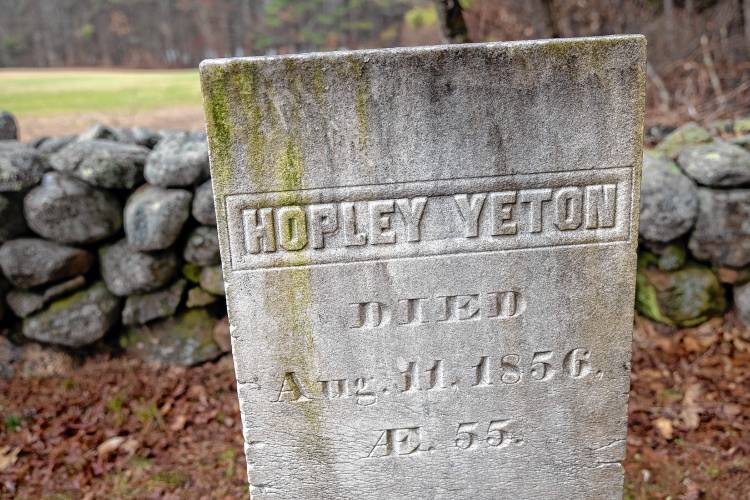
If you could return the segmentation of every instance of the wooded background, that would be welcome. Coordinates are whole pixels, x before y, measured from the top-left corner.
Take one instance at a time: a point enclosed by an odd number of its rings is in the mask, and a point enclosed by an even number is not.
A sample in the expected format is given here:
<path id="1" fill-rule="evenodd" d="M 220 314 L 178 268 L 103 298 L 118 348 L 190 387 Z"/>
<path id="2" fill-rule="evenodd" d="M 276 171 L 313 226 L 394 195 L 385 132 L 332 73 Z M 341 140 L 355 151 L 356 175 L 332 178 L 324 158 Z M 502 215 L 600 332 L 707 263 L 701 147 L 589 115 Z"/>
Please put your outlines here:
<path id="1" fill-rule="evenodd" d="M 79 67 L 83 66 L 145 68 L 195 67 L 203 58 L 438 43 L 446 37 L 454 41 L 486 41 L 633 33 L 644 33 L 649 39 L 649 109 L 667 118 L 676 112 L 682 118 L 712 119 L 721 116 L 747 114 L 750 101 L 750 0 L 438 0 L 434 2 L 427 0 L 0 0 L 0 67 Z M 458 35 L 444 28 L 459 19 Z"/>

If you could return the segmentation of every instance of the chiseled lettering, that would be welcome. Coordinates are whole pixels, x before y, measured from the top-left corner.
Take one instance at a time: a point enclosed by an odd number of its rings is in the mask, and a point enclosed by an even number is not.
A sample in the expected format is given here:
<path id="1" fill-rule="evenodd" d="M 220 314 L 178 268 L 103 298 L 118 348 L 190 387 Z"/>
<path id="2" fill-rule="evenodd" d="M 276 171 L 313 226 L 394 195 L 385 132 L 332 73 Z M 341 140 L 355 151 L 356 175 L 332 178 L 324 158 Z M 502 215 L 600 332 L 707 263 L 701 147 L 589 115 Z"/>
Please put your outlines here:
<path id="1" fill-rule="evenodd" d="M 587 229 L 604 228 L 612 227 L 615 225 L 616 203 L 616 185 L 611 184 L 605 185 L 594 185 L 586 186 L 584 199 L 585 211 L 585 225 Z"/>
<path id="2" fill-rule="evenodd" d="M 367 233 L 357 232 L 357 224 L 354 203 L 348 202 L 344 202 L 340 205 L 343 223 L 344 244 L 348 247 L 353 246 L 361 246 L 367 244 Z"/>
<path id="3" fill-rule="evenodd" d="M 374 245 L 395 243 L 396 239 L 395 231 L 392 228 L 391 214 L 395 212 L 394 204 L 394 200 L 376 200 L 368 203 L 369 223 L 369 230 L 370 242 Z"/>
<path id="4" fill-rule="evenodd" d="M 242 211 L 242 217 L 244 228 L 245 239 L 244 240 L 246 253 L 257 254 L 262 250 L 264 252 L 274 252 L 276 248 L 275 230 L 273 220 L 273 208 L 263 208 L 258 210 L 254 209 L 246 209 Z"/>
<path id="5" fill-rule="evenodd" d="M 529 208 L 529 232 L 534 233 L 538 233 L 542 231 L 543 223 L 542 225 L 543 203 L 552 199 L 552 191 L 549 189 L 538 189 L 534 190 L 519 191 L 518 200 L 521 203 L 528 204 Z"/>
<path id="6" fill-rule="evenodd" d="M 427 197 L 418 197 L 411 200 L 407 199 L 397 199 L 396 203 L 404 220 L 407 236 L 407 241 L 412 242 L 420 241 L 420 224 L 427 202 Z"/>
<path id="7" fill-rule="evenodd" d="M 491 233 L 493 236 L 506 235 L 514 235 L 517 231 L 517 222 L 509 222 L 512 218 L 512 210 L 516 200 L 516 193 L 512 191 L 508 192 L 495 192 L 490 194 L 490 201 L 492 225 L 492 229 Z"/>
<path id="8" fill-rule="evenodd" d="M 380 432 L 378 439 L 368 454 L 366 458 L 376 458 L 406 456 L 418 452 L 421 442 L 421 427 L 407 427 L 401 428 L 386 429 Z"/>
<path id="9" fill-rule="evenodd" d="M 487 196 L 487 193 L 478 193 L 470 196 L 466 194 L 458 194 L 453 197 L 459 210 L 459 213 L 464 223 L 464 236 L 468 238 L 477 237 L 479 233 L 479 218 Z"/>
<path id="10" fill-rule="evenodd" d="M 306 214 L 304 210 L 298 206 L 286 206 L 278 209 L 279 245 L 287 251 L 295 251 L 303 249 L 307 244 L 307 233 Z"/>
<path id="11" fill-rule="evenodd" d="M 286 372 L 276 398 L 272 402 L 290 402 L 305 401 L 310 399 L 304 387 L 295 372 Z"/>
<path id="12" fill-rule="evenodd" d="M 555 194 L 555 219 L 554 224 L 559 229 L 565 231 L 578 229 L 582 222 L 583 193 L 579 187 L 569 187 L 558 190 Z"/>
<path id="13" fill-rule="evenodd" d="M 310 215 L 310 243 L 312 248 L 317 249 L 325 248 L 325 235 L 334 233 L 338 228 L 337 208 L 335 204 L 325 204 L 323 205 L 312 205 L 309 207 Z"/>

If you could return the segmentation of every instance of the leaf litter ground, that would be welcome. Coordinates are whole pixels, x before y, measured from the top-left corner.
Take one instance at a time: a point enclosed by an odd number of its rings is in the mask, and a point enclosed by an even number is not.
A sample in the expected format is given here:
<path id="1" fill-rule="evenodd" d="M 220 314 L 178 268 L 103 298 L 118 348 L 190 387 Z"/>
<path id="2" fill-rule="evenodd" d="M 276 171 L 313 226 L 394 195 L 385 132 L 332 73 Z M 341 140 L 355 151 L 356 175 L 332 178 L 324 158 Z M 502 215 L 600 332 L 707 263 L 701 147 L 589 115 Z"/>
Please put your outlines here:
<path id="1" fill-rule="evenodd" d="M 91 358 L 80 367 L 61 376 L 0 381 L 0 498 L 92 499 L 97 498 L 247 498 L 240 418 L 230 357 L 195 368 L 157 367 L 127 358 L 113 358 L 103 355 Z M 635 328 L 625 487 L 625 498 L 720 499 L 750 498 L 750 333 L 730 314 L 693 329 L 673 330 L 637 317 Z"/>

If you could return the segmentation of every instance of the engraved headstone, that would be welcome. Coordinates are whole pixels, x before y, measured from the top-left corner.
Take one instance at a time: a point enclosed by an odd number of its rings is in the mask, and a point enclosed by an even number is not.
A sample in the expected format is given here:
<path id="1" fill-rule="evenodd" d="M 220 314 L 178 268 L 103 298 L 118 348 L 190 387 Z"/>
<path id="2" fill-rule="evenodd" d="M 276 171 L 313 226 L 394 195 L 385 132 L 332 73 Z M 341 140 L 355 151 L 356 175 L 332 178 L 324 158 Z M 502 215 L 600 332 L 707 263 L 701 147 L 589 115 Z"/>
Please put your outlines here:
<path id="1" fill-rule="evenodd" d="M 634 293 L 644 93 L 645 39 L 639 35 L 598 38 L 378 50 L 205 61 L 201 66 L 215 202 L 252 498 L 620 498 L 622 491 Z"/>

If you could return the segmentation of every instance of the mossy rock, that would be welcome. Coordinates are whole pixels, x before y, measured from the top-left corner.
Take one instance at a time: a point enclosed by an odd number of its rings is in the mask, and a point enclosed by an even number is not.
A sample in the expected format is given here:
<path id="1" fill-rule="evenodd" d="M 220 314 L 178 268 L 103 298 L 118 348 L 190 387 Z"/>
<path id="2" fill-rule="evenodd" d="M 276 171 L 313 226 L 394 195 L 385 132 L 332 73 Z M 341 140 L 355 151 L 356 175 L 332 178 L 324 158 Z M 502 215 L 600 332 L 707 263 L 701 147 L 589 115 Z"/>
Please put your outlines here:
<path id="1" fill-rule="evenodd" d="M 687 146 L 706 143 L 713 141 L 713 136 L 705 129 L 692 121 L 683 125 L 665 137 L 663 141 L 656 146 L 656 151 L 662 153 L 671 158 L 676 158 L 681 150 Z"/>
<path id="2" fill-rule="evenodd" d="M 643 315 L 664 324 L 682 327 L 694 326 L 723 313 L 726 308 L 725 291 L 718 278 L 709 268 L 691 262 L 683 268 L 675 271 L 665 271 L 653 266 L 653 260 L 647 255 L 640 256 L 636 283 L 636 308 Z"/>
<path id="3" fill-rule="evenodd" d="M 120 338 L 120 345 L 128 352 L 148 361 L 159 362 L 189 366 L 214 359 L 220 355 L 222 351 L 213 339 L 213 329 L 217 320 L 204 309 L 191 309 L 173 317 L 147 324 L 142 326 L 129 328 Z"/>

